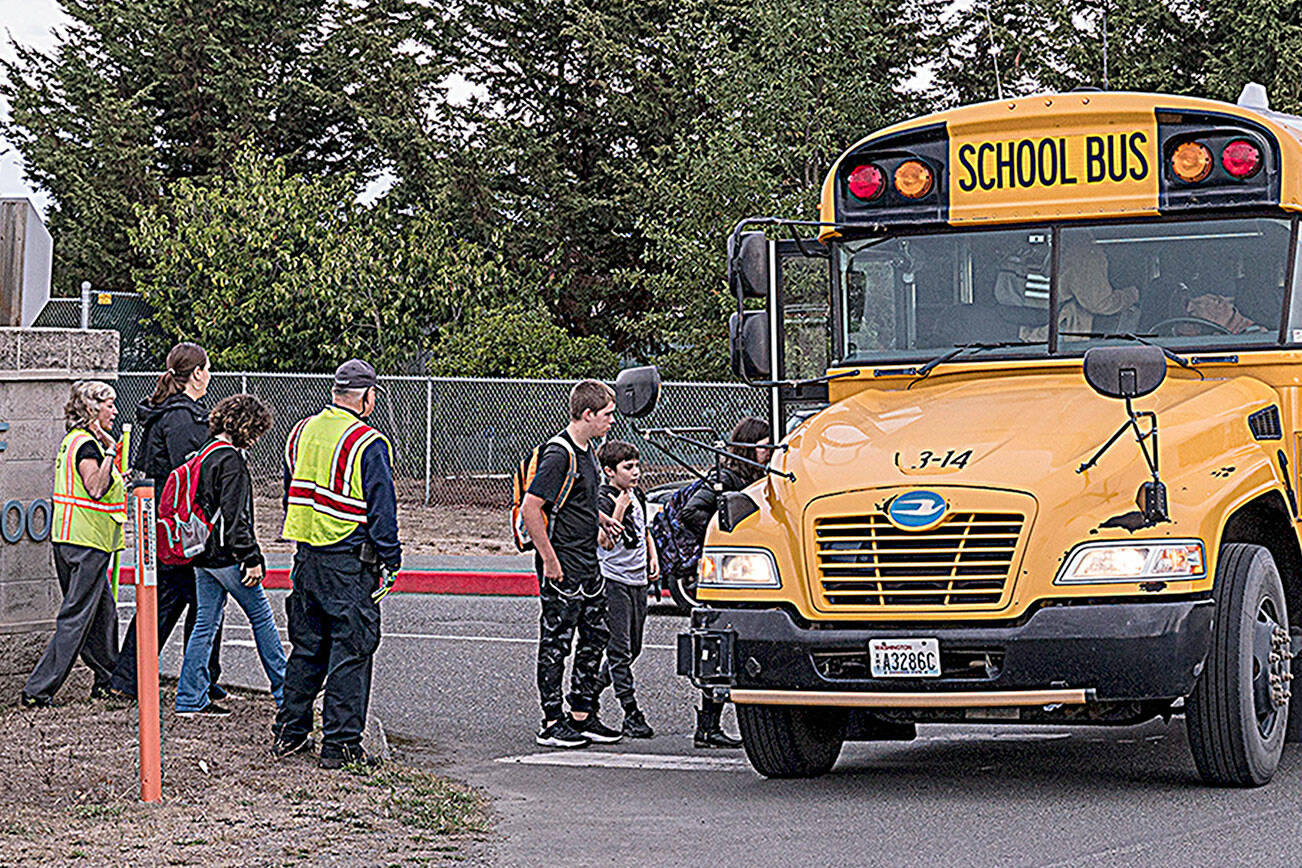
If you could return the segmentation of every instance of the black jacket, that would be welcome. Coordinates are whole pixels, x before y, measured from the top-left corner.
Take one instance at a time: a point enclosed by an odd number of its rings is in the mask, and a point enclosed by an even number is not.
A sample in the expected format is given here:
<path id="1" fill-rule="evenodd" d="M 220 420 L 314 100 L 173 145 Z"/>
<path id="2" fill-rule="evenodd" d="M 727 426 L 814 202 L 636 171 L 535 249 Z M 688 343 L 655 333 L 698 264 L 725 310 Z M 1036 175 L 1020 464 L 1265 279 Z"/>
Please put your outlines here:
<path id="1" fill-rule="evenodd" d="M 742 476 L 729 468 L 720 466 L 717 474 L 712 468 L 706 475 L 708 482 L 698 487 L 683 506 L 680 515 L 683 525 L 697 537 L 703 540 L 709 522 L 717 510 L 716 494 L 714 490 L 714 483 L 716 479 L 720 481 L 724 492 L 739 491 L 749 484 Z"/>
<path id="2" fill-rule="evenodd" d="M 156 491 L 160 492 L 170 472 L 183 463 L 187 457 L 209 441 L 208 424 L 208 412 L 187 395 L 178 392 L 156 407 L 146 399 L 137 406 L 137 451 L 133 466 L 154 482 Z"/>
<path id="3" fill-rule="evenodd" d="M 204 513 L 213 523 L 213 530 L 204 553 L 193 561 L 196 567 L 223 567 L 238 564 L 249 567 L 264 563 L 254 532 L 251 477 L 243 453 L 235 448 L 218 448 L 207 456 L 200 471 L 196 500 Z"/>

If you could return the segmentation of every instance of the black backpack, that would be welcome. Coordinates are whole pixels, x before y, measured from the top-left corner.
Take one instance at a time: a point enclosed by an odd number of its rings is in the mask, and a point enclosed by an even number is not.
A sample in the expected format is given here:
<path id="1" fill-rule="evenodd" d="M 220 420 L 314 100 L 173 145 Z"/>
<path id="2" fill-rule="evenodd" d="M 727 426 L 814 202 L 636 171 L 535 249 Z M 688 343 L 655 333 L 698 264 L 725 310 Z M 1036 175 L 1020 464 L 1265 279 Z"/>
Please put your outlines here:
<path id="1" fill-rule="evenodd" d="M 698 479 L 674 492 L 666 505 L 651 522 L 650 531 L 656 546 L 662 575 L 684 576 L 694 573 L 701 557 L 703 540 L 695 535 L 682 521 L 681 514 L 686 503 L 701 487 L 709 484 L 704 480 Z"/>

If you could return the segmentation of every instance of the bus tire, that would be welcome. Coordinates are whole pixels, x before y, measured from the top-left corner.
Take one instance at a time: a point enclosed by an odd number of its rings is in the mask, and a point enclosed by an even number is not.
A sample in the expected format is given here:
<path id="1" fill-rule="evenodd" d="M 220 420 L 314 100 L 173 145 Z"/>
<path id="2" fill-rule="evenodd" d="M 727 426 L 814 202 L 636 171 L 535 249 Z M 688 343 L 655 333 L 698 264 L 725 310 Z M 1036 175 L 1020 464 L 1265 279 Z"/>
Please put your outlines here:
<path id="1" fill-rule="evenodd" d="M 1201 779 L 1210 785 L 1248 787 L 1264 785 L 1271 779 L 1279 762 L 1287 730 L 1289 681 L 1284 679 L 1272 688 L 1269 678 L 1289 671 L 1288 615 L 1281 580 L 1270 552 L 1262 546 L 1230 542 L 1220 550 L 1213 594 L 1215 599 L 1212 647 L 1193 691 L 1186 701 L 1186 725 L 1189 744 Z"/>
<path id="2" fill-rule="evenodd" d="M 848 714 L 847 709 L 738 704 L 735 709 L 745 752 L 753 768 L 765 778 L 807 778 L 820 776 L 832 768 L 842 748 Z"/>
<path id="3" fill-rule="evenodd" d="M 680 612 L 688 615 L 698 604 L 696 598 L 696 577 L 694 573 L 689 575 L 683 574 L 677 574 L 669 577 L 668 584 L 670 593 Z"/>

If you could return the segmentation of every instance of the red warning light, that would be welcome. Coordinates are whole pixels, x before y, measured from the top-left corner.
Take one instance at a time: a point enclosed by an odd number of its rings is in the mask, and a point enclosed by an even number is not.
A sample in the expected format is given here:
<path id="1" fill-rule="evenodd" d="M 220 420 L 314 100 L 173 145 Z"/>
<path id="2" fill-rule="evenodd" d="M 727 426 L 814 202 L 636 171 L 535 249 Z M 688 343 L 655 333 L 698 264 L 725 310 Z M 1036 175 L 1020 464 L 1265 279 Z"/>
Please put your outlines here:
<path id="1" fill-rule="evenodd" d="M 1251 177 L 1261 168 L 1261 153 L 1257 146 L 1248 141 L 1240 139 L 1231 142 L 1223 149 L 1221 157 L 1222 166 L 1228 174 L 1238 179 L 1245 179 Z"/>
<path id="2" fill-rule="evenodd" d="M 870 200 L 879 196 L 884 188 L 884 174 L 878 167 L 872 164 L 863 164 L 851 171 L 848 177 L 848 184 L 850 192 L 857 198 L 863 200 Z"/>

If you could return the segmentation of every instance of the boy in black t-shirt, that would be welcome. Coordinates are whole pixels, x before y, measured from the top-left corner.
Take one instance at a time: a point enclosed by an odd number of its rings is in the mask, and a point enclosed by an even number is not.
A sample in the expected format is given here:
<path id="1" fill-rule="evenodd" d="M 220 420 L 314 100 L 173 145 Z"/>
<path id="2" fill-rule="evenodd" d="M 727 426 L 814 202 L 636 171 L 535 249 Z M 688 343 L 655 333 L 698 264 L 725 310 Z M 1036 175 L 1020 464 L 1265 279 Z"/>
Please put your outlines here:
<path id="1" fill-rule="evenodd" d="M 538 745 L 567 748 L 585 747 L 591 742 L 612 743 L 620 740 L 621 732 L 603 726 L 593 712 L 600 689 L 599 670 L 609 637 L 606 621 L 606 594 L 597 559 L 599 529 L 618 534 L 620 526 L 597 511 L 598 470 L 591 441 L 607 434 L 615 411 L 613 390 L 596 380 L 579 382 L 570 393 L 570 423 L 542 452 L 535 475 L 521 504 L 522 520 L 535 547 L 535 566 L 539 581 L 541 606 L 537 677 L 544 721 L 535 738 Z M 569 698 L 572 717 L 564 714 L 562 683 L 565 663 L 576 627 L 578 631 Z M 571 488 L 559 511 L 553 508 L 568 480 Z"/>

